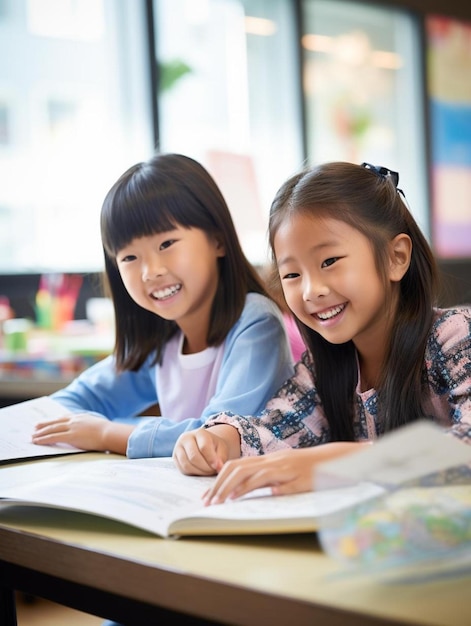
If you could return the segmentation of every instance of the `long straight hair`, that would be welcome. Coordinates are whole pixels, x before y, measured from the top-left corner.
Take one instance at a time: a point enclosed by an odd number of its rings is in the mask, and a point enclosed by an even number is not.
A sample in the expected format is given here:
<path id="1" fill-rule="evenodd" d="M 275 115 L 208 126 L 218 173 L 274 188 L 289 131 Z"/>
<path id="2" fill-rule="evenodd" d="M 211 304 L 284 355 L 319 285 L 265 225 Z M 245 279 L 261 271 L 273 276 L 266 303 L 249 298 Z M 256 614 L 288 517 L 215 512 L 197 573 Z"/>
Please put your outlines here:
<path id="1" fill-rule="evenodd" d="M 269 222 L 269 238 L 275 264 L 274 238 L 282 222 L 295 213 L 338 220 L 346 223 L 360 232 L 370 241 L 373 250 L 376 268 L 387 292 L 391 288 L 387 275 L 388 260 L 387 255 L 388 244 L 397 234 L 406 233 L 412 240 L 412 252 L 410 266 L 399 284 L 399 299 L 378 386 L 378 406 L 385 432 L 422 417 L 425 389 L 423 384 L 424 354 L 433 319 L 433 308 L 437 303 L 439 280 L 437 264 L 430 247 L 402 198 L 392 176 L 379 175 L 377 171 L 347 162 L 333 162 L 306 169 L 287 180 L 279 190 L 271 206 Z M 355 392 L 358 378 L 356 350 L 352 341 L 341 344 L 331 344 L 309 327 L 297 320 L 297 324 L 310 353 L 312 371 L 330 428 L 332 440 L 354 440 Z"/>
<path id="2" fill-rule="evenodd" d="M 267 293 L 256 271 L 243 253 L 228 206 L 218 186 L 204 167 L 195 160 L 180 154 L 157 154 L 147 161 L 136 164 L 123 173 L 106 195 L 101 212 L 101 232 L 105 261 L 105 280 L 114 305 L 115 317 L 115 341 L 114 354 L 118 370 L 138 370 L 149 355 L 155 351 L 154 363 L 160 361 L 163 347 L 178 329 L 176 322 L 167 320 L 139 306 L 128 293 L 120 276 L 116 259 L 118 252 L 136 238 L 150 236 L 179 227 L 200 229 L 209 235 L 219 238 L 225 250 L 225 256 L 218 259 L 219 269 L 219 280 L 211 311 L 211 318 L 206 339 L 209 346 L 220 345 L 243 311 L 247 292 Z"/>

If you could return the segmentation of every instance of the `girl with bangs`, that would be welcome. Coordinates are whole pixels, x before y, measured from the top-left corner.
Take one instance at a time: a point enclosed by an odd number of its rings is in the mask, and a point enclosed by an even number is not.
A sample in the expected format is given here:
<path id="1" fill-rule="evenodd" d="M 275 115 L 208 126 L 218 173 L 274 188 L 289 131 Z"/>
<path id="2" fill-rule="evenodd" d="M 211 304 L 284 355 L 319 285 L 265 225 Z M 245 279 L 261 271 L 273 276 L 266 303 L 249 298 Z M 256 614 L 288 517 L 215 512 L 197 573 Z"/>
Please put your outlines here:
<path id="1" fill-rule="evenodd" d="M 106 278 L 115 311 L 115 343 L 113 354 L 85 371 L 64 389 L 51 395 L 69 411 L 63 418 L 37 424 L 33 442 L 42 445 L 65 443 L 85 450 L 110 451 L 132 457 L 171 456 L 175 442 L 181 433 L 202 426 L 211 415 L 226 410 L 251 414 L 258 412 L 292 371 L 292 361 L 281 312 L 267 293 L 258 274 L 244 255 L 227 205 L 216 183 L 202 165 L 190 158 L 179 154 L 158 154 L 149 160 L 132 166 L 114 184 L 105 198 L 101 213 L 101 233 L 104 251 Z M 151 406 L 159 407 L 155 416 L 138 417 Z"/>

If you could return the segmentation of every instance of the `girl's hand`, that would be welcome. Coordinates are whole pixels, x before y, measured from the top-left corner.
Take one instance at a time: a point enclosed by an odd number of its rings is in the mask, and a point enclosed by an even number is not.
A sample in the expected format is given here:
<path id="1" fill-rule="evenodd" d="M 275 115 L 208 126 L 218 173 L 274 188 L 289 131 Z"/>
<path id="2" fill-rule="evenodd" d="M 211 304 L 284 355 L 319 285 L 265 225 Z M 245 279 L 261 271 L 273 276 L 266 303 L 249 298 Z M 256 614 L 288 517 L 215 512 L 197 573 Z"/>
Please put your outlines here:
<path id="1" fill-rule="evenodd" d="M 255 489 L 263 487 L 271 487 L 272 494 L 276 495 L 313 490 L 313 467 L 315 463 L 314 448 L 299 450 L 289 449 L 280 451 L 257 457 L 247 457 L 227 462 L 221 470 L 215 483 L 204 495 L 205 504 L 216 504 L 221 503 L 228 499 L 235 499 Z"/>
<path id="2" fill-rule="evenodd" d="M 303 492 L 314 490 L 314 472 L 317 464 L 358 450 L 362 444 L 354 442 L 337 442 L 325 444 L 310 448 L 296 449 L 291 448 L 255 457 L 247 457 L 226 462 L 219 474 L 214 484 L 204 495 L 205 505 L 222 503 L 227 499 L 234 499 L 258 488 L 270 487 L 273 495 L 279 495 Z"/>
<path id="3" fill-rule="evenodd" d="M 218 473 L 229 458 L 240 455 L 240 442 L 237 430 L 231 426 L 221 424 L 207 429 L 202 428 L 184 433 L 179 437 L 174 447 L 173 460 L 182 473 L 192 475 L 213 475 Z"/>
<path id="4" fill-rule="evenodd" d="M 42 445 L 67 444 L 85 450 L 103 451 L 107 449 L 104 445 L 105 435 L 106 430 L 110 423 L 107 419 L 104 419 L 84 413 L 70 415 L 50 421 L 37 423 L 32 438 L 33 444 Z"/>

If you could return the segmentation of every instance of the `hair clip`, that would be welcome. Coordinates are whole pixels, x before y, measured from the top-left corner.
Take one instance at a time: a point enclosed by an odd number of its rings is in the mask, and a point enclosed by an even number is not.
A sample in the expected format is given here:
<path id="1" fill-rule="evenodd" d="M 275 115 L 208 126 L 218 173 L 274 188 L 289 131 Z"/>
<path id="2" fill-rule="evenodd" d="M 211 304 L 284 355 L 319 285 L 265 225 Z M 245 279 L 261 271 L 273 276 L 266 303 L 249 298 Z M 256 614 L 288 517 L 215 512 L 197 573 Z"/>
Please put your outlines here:
<path id="1" fill-rule="evenodd" d="M 362 162 L 362 167 L 370 170 L 383 180 L 391 179 L 398 192 L 405 198 L 405 195 L 402 189 L 398 188 L 399 177 L 399 173 L 383 166 L 376 166 L 366 162 Z"/>

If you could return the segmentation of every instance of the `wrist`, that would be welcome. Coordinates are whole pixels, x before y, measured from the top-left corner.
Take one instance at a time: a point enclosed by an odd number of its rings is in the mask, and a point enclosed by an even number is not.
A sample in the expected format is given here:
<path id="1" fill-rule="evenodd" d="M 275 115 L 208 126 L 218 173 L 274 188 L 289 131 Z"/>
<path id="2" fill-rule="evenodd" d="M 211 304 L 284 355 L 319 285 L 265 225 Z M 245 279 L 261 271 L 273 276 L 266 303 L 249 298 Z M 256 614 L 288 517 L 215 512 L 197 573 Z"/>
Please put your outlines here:
<path id="1" fill-rule="evenodd" d="M 236 427 L 228 424 L 217 424 L 211 427 L 211 432 L 225 443 L 228 455 L 228 459 L 235 459 L 241 457 L 241 445 L 239 432 Z"/>
<path id="2" fill-rule="evenodd" d="M 102 436 L 101 440 L 102 446 L 102 450 L 126 456 L 128 440 L 131 433 L 134 427 L 126 424 L 118 424 L 109 420 L 104 426 L 102 430 Z"/>

